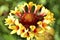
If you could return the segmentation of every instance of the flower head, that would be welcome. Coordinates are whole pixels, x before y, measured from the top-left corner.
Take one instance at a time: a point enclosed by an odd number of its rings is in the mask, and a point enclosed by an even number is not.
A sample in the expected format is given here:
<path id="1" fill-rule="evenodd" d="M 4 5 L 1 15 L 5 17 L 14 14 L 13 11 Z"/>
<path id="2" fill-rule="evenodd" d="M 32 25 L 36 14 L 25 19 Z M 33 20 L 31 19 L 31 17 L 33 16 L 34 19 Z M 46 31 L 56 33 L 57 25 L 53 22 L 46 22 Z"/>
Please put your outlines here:
<path id="1" fill-rule="evenodd" d="M 43 33 L 50 28 L 49 27 L 51 28 L 48 24 L 51 24 L 51 21 L 53 23 L 55 19 L 53 18 L 54 15 L 53 15 L 54 14 L 49 11 L 48 9 L 45 8 L 44 6 L 41 5 L 37 5 L 32 2 L 30 2 L 27 4 L 26 2 L 24 5 L 19 5 L 17 7 L 15 7 L 15 10 L 11 10 L 11 12 L 9 13 L 10 14 L 10 16 L 9 15 L 7 19 L 5 19 L 5 23 L 10 26 L 8 28 L 12 30 L 11 34 L 17 33 L 17 35 L 20 35 L 21 37 L 23 37 L 23 38 L 27 38 L 27 40 L 33 39 L 35 37 L 35 38 L 39 38 L 39 35 Z M 21 11 L 21 10 L 23 10 Z M 48 27 L 49 26 L 49 27 Z M 49 32 L 50 33 L 50 32 Z"/>

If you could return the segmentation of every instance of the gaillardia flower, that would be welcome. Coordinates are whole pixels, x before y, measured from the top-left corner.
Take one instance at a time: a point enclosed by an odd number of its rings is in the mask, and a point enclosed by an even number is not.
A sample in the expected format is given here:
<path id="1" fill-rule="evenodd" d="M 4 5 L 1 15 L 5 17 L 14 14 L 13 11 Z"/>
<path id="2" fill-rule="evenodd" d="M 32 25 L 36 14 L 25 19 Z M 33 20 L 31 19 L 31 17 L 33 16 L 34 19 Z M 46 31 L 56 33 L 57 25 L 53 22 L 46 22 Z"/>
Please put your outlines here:
<path id="1" fill-rule="evenodd" d="M 25 3 L 24 5 L 17 5 L 19 6 L 15 7 L 15 10 L 11 10 L 11 12 L 9 14 L 8 18 L 5 19 L 5 22 L 7 26 L 8 24 L 8 28 L 12 30 L 11 34 L 17 33 L 17 35 L 19 35 L 24 38 L 27 38 L 27 40 L 33 40 L 35 38 L 37 40 L 42 40 L 40 39 L 41 37 L 40 38 L 41 34 L 43 37 L 42 33 L 43 34 L 46 32 L 52 35 L 54 35 L 54 33 L 52 32 L 54 32 L 53 28 L 50 27 L 50 24 L 54 23 L 55 18 L 53 16 L 55 15 L 47 9 L 42 5 L 37 5 L 32 2 L 27 3 L 29 4 Z"/>

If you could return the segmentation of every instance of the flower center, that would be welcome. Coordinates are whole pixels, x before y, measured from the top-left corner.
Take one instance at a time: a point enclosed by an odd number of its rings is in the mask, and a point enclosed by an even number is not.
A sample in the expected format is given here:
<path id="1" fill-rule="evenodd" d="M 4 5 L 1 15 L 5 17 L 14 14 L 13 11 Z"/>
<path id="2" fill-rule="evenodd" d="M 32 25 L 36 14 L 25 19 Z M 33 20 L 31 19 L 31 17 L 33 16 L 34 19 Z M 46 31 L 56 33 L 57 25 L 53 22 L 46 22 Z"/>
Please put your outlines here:
<path id="1" fill-rule="evenodd" d="M 33 22 L 31 21 L 35 20 L 33 15 L 31 14 L 27 14 L 23 16 L 26 16 L 24 18 L 25 20 L 23 21 Z"/>
<path id="2" fill-rule="evenodd" d="M 28 27 L 31 25 L 37 25 L 37 22 L 39 19 L 37 15 L 30 13 L 26 13 L 24 14 L 23 14 L 22 18 L 21 16 L 20 22 L 24 25 Z"/>

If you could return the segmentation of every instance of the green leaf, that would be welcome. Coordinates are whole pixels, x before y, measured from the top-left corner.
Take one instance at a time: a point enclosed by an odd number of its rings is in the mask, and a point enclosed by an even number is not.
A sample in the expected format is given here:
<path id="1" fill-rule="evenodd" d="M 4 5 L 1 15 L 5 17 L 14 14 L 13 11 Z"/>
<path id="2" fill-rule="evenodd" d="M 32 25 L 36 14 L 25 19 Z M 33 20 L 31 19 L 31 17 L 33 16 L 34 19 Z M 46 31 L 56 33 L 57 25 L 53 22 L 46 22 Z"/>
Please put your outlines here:
<path id="1" fill-rule="evenodd" d="M 4 15 L 3 17 L 0 17 L 0 29 L 2 32 L 9 33 L 9 31 L 5 25 L 4 21 L 5 19 Z"/>
<path id="2" fill-rule="evenodd" d="M 5 40 L 15 40 L 17 39 L 12 36 L 14 35 L 6 34 L 2 34 L 2 35 L 4 39 Z"/>

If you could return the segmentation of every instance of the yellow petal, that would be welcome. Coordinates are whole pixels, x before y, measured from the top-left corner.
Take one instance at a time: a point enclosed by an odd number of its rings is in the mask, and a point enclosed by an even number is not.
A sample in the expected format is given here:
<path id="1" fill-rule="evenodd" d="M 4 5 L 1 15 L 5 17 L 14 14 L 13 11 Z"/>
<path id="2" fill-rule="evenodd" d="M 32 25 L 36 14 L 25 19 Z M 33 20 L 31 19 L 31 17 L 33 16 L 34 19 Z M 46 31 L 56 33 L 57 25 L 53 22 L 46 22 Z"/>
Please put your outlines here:
<path id="1" fill-rule="evenodd" d="M 34 33 L 30 32 L 29 31 L 30 38 L 33 38 L 35 36 Z"/>
<path id="2" fill-rule="evenodd" d="M 7 25 L 13 24 L 13 23 L 12 19 L 8 18 L 7 19 L 6 17 L 5 22 Z"/>
<path id="3" fill-rule="evenodd" d="M 37 5 L 37 10 L 39 10 L 42 6 L 43 5 Z"/>
<path id="4" fill-rule="evenodd" d="M 23 33 L 22 32 L 21 37 L 26 38 L 27 37 L 27 33 Z"/>
<path id="5" fill-rule="evenodd" d="M 30 40 L 30 37 L 28 37 L 27 40 Z"/>
<path id="6" fill-rule="evenodd" d="M 19 20 L 17 18 L 15 21 L 15 25 L 19 25 Z"/>
<path id="7" fill-rule="evenodd" d="M 51 20 L 45 20 L 43 21 L 47 24 L 51 23 Z"/>
<path id="8" fill-rule="evenodd" d="M 21 30 L 24 29 L 26 29 L 21 23 L 18 25 Z"/>
<path id="9" fill-rule="evenodd" d="M 25 31 L 25 29 L 20 29 L 17 31 L 17 35 L 20 35 L 24 33 Z"/>
<path id="10" fill-rule="evenodd" d="M 18 11 L 18 9 L 19 8 L 15 7 L 15 11 Z"/>
<path id="11" fill-rule="evenodd" d="M 30 28 L 33 32 L 36 27 L 33 25 L 31 25 Z"/>
<path id="12" fill-rule="evenodd" d="M 56 34 L 55 33 L 54 29 L 52 27 L 48 26 L 46 27 L 44 28 L 46 28 L 46 32 L 50 33 L 52 35 Z"/>
<path id="13" fill-rule="evenodd" d="M 32 7 L 33 6 L 33 2 L 29 2 L 29 6 Z"/>
<path id="14" fill-rule="evenodd" d="M 29 4 L 25 3 L 24 3 L 23 7 L 24 7 Z"/>
<path id="15" fill-rule="evenodd" d="M 44 40 L 44 35 L 42 33 L 40 34 L 35 35 L 36 40 Z"/>
<path id="16" fill-rule="evenodd" d="M 21 30 L 20 29 L 17 31 L 17 35 L 21 35 Z"/>
<path id="17" fill-rule="evenodd" d="M 13 32 L 12 30 L 10 34 L 14 34 L 18 31 L 17 30 L 13 30 Z"/>
<path id="18" fill-rule="evenodd" d="M 40 21 L 36 23 L 39 25 L 42 25 L 42 22 Z"/>
<path id="19" fill-rule="evenodd" d="M 18 26 L 13 25 L 12 27 L 10 24 L 8 28 L 13 30 L 17 30 L 18 28 Z"/>
<path id="20" fill-rule="evenodd" d="M 14 14 L 17 13 L 13 10 L 12 9 L 10 13 Z"/>
<path id="21" fill-rule="evenodd" d="M 41 30 L 37 33 L 41 33 L 45 32 L 45 30 Z"/>
<path id="22" fill-rule="evenodd" d="M 50 11 L 44 7 L 43 6 L 40 14 L 44 13 L 44 15 L 48 14 Z"/>
<path id="23" fill-rule="evenodd" d="M 5 23 L 8 25 L 10 25 L 14 24 L 14 20 L 15 20 L 14 16 L 11 15 L 11 12 L 8 17 L 8 18 L 5 19 Z"/>

